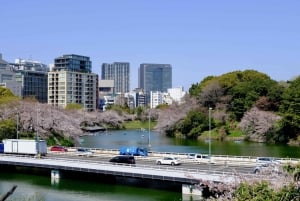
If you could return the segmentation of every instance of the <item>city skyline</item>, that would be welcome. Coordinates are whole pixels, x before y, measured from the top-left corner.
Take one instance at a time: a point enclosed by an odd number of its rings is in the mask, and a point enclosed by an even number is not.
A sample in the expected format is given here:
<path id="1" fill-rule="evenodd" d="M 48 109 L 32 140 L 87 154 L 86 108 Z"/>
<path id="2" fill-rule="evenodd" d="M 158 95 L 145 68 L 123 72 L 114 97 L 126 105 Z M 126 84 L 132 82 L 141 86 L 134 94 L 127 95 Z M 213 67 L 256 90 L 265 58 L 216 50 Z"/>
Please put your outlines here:
<path id="1" fill-rule="evenodd" d="M 300 60 L 298 54 L 300 46 L 300 29 L 297 25 L 300 19 L 298 10 L 300 2 L 295 0 L 281 1 L 266 0 L 242 1 L 230 0 L 225 2 L 221 1 L 202 1 L 192 0 L 188 2 L 180 0 L 164 1 L 139 1 L 135 0 L 127 1 L 80 1 L 72 2 L 68 0 L 39 1 L 35 0 L 22 1 L 10 0 L 3 0 L 0 16 L 3 29 L 0 36 L 0 51 L 3 55 L 4 60 L 11 62 L 18 58 L 37 60 L 48 65 L 54 62 L 54 58 L 64 54 L 76 54 L 90 57 L 92 64 L 92 72 L 101 75 L 101 63 L 129 62 L 131 70 L 130 85 L 132 90 L 138 86 L 138 69 L 140 64 L 144 63 L 171 64 L 173 69 L 173 87 L 183 86 L 186 91 L 194 83 L 198 83 L 204 78 L 211 75 L 217 76 L 229 72 L 238 70 L 253 69 L 267 74 L 273 79 L 286 81 L 299 75 Z"/>

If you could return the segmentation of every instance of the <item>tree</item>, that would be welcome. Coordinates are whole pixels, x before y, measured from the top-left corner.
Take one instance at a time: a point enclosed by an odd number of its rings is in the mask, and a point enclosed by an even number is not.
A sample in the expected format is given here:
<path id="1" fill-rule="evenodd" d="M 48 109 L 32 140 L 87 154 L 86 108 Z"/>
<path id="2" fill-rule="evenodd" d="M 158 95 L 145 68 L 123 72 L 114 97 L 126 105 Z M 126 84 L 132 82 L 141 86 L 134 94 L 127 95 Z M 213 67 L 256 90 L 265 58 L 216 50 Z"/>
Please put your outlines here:
<path id="1" fill-rule="evenodd" d="M 296 139 L 296 137 L 300 135 L 300 75 L 298 78 L 290 82 L 290 83 L 289 87 L 285 89 L 284 93 L 282 95 L 282 100 L 279 109 L 283 117 L 280 123 L 281 132 L 284 139 L 293 138 L 291 139 Z"/>
<path id="2" fill-rule="evenodd" d="M 8 120 L 4 120 L 0 121 L 0 141 L 2 141 L 4 139 L 9 138 L 7 139 L 11 138 L 15 138 L 16 136 L 16 125 L 15 121 L 11 119 L 6 119 Z"/>
<path id="3" fill-rule="evenodd" d="M 5 88 L 0 86 L 0 104 L 5 104 L 10 102 L 14 100 L 17 100 L 17 97 L 15 96 L 14 95 L 8 88 Z"/>
<path id="4" fill-rule="evenodd" d="M 276 122 L 280 120 L 280 117 L 274 113 L 260 110 L 255 107 L 245 113 L 239 125 L 242 131 L 246 134 L 246 138 L 250 141 L 262 142 L 271 141 L 276 141 L 276 139 L 274 139 L 275 128 Z"/>
<path id="5" fill-rule="evenodd" d="M 188 112 L 187 116 L 178 124 L 177 130 L 181 133 L 187 138 L 192 139 L 197 139 L 198 135 L 199 137 L 203 131 L 208 130 L 209 124 L 209 120 L 207 115 L 200 111 L 195 110 L 191 110 L 193 111 Z M 212 120 L 212 127 L 214 127 L 214 123 Z"/>
<path id="6" fill-rule="evenodd" d="M 211 107 L 215 108 L 216 104 L 219 102 L 220 102 L 222 96 L 224 96 L 224 91 L 217 80 L 213 80 L 203 88 L 200 94 L 200 103 L 205 107 Z"/>

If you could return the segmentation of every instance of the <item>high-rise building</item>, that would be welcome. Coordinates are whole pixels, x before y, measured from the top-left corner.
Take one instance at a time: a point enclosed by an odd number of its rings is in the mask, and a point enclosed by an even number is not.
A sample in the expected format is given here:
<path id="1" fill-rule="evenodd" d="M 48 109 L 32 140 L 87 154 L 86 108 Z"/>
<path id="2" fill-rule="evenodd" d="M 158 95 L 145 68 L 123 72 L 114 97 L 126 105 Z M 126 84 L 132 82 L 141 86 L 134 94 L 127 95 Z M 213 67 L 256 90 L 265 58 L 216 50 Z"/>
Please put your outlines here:
<path id="1" fill-rule="evenodd" d="M 94 111 L 97 109 L 98 101 L 98 75 L 91 72 L 91 62 L 89 58 L 84 56 L 77 55 L 71 54 L 73 55 L 64 55 L 61 57 L 55 59 L 55 63 L 52 71 L 48 73 L 48 104 L 55 106 L 61 107 L 65 107 L 71 103 L 76 103 L 82 105 L 86 111 Z"/>
<path id="2" fill-rule="evenodd" d="M 150 92 L 153 91 L 167 92 L 168 88 L 172 88 L 172 66 L 169 64 L 155 64 L 143 63 L 145 64 L 140 64 L 139 73 L 138 72 L 139 78 L 139 83 L 138 81 L 139 88 L 143 89 L 147 97 L 147 101 L 149 104 L 150 96 Z"/>
<path id="3" fill-rule="evenodd" d="M 42 63 L 38 61 L 35 61 L 23 59 L 16 59 L 14 64 L 10 64 L 13 68 L 15 72 L 16 81 L 21 85 L 21 95 L 19 95 L 23 98 L 28 97 L 32 97 L 36 98 L 39 102 L 43 103 L 47 103 L 47 93 L 48 71 L 49 69 L 47 65 Z"/>
<path id="4" fill-rule="evenodd" d="M 114 80 L 114 92 L 118 94 L 123 94 L 129 92 L 130 88 L 130 64 L 127 62 L 115 62 L 111 64 L 105 63 L 102 64 L 102 68 L 101 79 L 104 80 Z"/>
<path id="5" fill-rule="evenodd" d="M 16 81 L 16 74 L 13 69 L 9 64 L 8 62 L 2 59 L 2 54 L 0 54 L 0 86 L 3 87 L 10 89 L 12 93 L 16 96 L 20 96 L 21 98 L 22 90 L 21 85 L 20 83 Z"/>
<path id="6" fill-rule="evenodd" d="M 78 55 L 73 54 L 69 55 L 64 55 L 55 59 L 55 63 L 53 69 L 52 67 L 52 71 L 63 71 L 61 70 L 78 72 L 87 73 L 91 73 L 92 66 L 92 62 L 91 62 L 89 57 Z"/>

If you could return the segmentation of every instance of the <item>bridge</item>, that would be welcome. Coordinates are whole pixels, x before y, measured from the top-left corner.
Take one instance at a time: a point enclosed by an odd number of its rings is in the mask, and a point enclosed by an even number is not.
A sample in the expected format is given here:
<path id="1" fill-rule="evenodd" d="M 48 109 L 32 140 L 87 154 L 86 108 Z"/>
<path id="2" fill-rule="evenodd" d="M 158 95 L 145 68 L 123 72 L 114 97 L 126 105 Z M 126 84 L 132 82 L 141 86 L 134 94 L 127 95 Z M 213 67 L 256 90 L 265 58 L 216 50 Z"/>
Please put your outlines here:
<path id="1" fill-rule="evenodd" d="M 228 169 L 226 172 L 224 168 L 221 172 L 220 168 L 211 168 L 211 164 L 204 164 L 207 169 L 201 168 L 205 166 L 200 166 L 188 162 L 187 156 L 181 156 L 182 160 L 187 160 L 180 166 L 166 166 L 152 165 L 156 158 L 168 153 L 152 153 L 150 157 L 143 157 L 136 159 L 141 162 L 134 165 L 129 165 L 110 163 L 107 159 L 103 160 L 105 158 L 105 154 L 100 154 L 88 159 L 87 157 L 74 157 L 74 153 L 72 151 L 66 154 L 55 154 L 49 157 L 45 157 L 41 158 L 37 157 L 4 154 L 0 154 L 0 165 L 25 167 L 32 168 L 42 168 L 51 172 L 52 179 L 58 179 L 60 175 L 60 171 L 67 172 L 68 171 L 102 175 L 126 177 L 128 178 L 147 179 L 157 181 L 175 182 L 183 185 L 182 191 L 192 192 L 191 189 L 186 190 L 186 188 L 190 188 L 190 185 L 197 184 L 201 181 L 207 181 L 227 183 L 240 182 L 240 178 L 248 178 L 257 177 L 257 175 L 246 172 L 238 172 Z M 225 157 L 215 156 L 215 158 L 221 165 L 215 167 L 219 167 L 233 163 L 238 164 L 242 163 L 245 166 L 254 167 L 255 163 L 253 158 L 229 157 Z M 108 158 L 114 155 L 110 153 L 106 153 Z M 147 160 L 153 161 L 149 163 L 143 162 Z M 176 155 L 173 152 L 172 155 Z"/>
<path id="2" fill-rule="evenodd" d="M 210 172 L 206 171 L 202 171 L 198 169 L 189 169 L 181 168 L 178 166 L 175 167 L 171 166 L 158 166 L 138 165 L 120 164 L 97 161 L 78 159 L 56 158 L 41 158 L 25 156 L 9 155 L 2 155 L 0 158 L 0 164 L 5 165 L 9 165 L 25 167 L 39 168 L 43 168 L 51 170 L 59 170 L 74 171 L 110 175 L 128 177 L 157 180 L 177 182 L 184 183 L 196 183 L 200 180 L 214 181 L 219 182 L 232 182 L 236 180 L 236 176 L 232 173 L 217 172 L 215 171 Z"/>

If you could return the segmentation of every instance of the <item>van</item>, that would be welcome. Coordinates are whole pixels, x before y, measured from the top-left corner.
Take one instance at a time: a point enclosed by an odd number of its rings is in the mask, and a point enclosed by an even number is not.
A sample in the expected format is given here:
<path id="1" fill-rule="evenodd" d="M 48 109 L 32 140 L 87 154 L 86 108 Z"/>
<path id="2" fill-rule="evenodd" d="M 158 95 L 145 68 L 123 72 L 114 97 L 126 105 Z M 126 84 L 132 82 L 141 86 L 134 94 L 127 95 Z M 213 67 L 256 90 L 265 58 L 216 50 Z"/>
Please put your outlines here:
<path id="1" fill-rule="evenodd" d="M 119 155 L 121 156 L 116 156 L 110 159 L 109 162 L 118 163 L 134 164 L 135 164 L 135 160 L 134 156 L 124 155 Z"/>
<path id="2" fill-rule="evenodd" d="M 194 161 L 198 163 L 214 163 L 214 162 L 210 156 L 209 155 L 199 154 L 195 154 L 187 156 Z"/>

